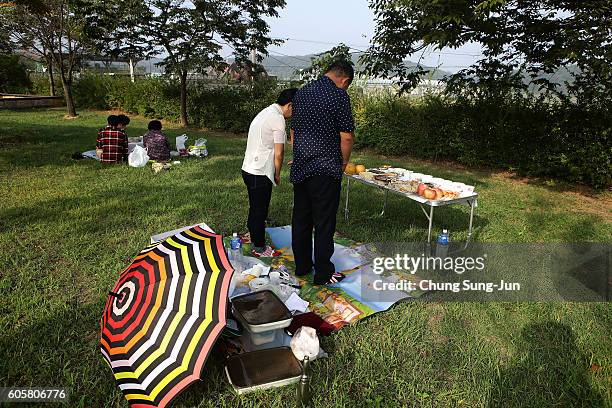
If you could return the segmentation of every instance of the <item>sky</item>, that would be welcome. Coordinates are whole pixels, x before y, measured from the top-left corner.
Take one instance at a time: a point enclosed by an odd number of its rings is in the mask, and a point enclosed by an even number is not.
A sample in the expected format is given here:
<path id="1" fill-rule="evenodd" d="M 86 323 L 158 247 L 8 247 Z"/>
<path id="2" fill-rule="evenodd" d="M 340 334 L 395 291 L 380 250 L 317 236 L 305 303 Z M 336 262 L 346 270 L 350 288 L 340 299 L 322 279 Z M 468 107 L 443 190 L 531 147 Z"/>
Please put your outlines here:
<path id="1" fill-rule="evenodd" d="M 353 47 L 353 51 L 366 49 L 374 33 L 375 25 L 374 16 L 368 5 L 368 0 L 287 0 L 287 5 L 280 13 L 280 18 L 269 19 L 272 37 L 277 38 L 290 39 L 280 46 L 268 48 L 271 55 L 303 55 L 324 52 L 341 42 Z M 422 63 L 429 66 L 441 65 L 441 69 L 451 72 L 455 72 L 463 67 L 470 65 L 477 60 L 480 53 L 480 47 L 474 43 L 457 49 L 446 49 L 441 52 L 433 52 L 425 55 Z M 415 62 L 418 61 L 420 54 L 407 58 Z"/>

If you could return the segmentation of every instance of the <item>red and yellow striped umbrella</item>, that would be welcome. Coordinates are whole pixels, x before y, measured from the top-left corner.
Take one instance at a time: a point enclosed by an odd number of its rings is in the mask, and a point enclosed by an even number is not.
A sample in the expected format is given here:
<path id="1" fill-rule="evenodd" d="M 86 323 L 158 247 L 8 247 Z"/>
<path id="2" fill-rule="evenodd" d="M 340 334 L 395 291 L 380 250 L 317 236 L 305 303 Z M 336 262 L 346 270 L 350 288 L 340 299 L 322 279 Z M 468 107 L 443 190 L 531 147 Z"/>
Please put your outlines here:
<path id="1" fill-rule="evenodd" d="M 200 378 L 202 368 L 213 345 L 226 324 L 226 309 L 229 285 L 233 271 L 223 245 L 222 237 L 194 226 L 142 251 L 133 262 L 121 275 L 113 290 L 109 295 L 101 322 L 101 351 L 113 371 L 115 378 L 131 407 L 164 407 L 173 398 L 190 384 Z"/>

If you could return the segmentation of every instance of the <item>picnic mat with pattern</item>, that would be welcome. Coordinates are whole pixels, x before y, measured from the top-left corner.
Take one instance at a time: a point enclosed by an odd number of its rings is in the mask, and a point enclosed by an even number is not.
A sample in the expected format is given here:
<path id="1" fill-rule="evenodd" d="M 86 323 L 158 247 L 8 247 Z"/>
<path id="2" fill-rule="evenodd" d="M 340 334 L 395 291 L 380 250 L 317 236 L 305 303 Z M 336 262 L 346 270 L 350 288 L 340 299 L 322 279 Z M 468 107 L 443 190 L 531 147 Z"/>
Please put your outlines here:
<path id="1" fill-rule="evenodd" d="M 335 244 L 335 251 L 331 260 L 335 264 L 336 270 L 345 274 L 347 278 L 338 284 L 327 286 L 315 286 L 312 282 L 312 275 L 299 279 L 302 286 L 299 296 L 310 303 L 310 309 L 338 330 L 346 325 L 350 324 L 376 313 L 385 311 L 398 302 L 415 299 L 421 296 L 425 292 L 417 291 L 387 291 L 379 293 L 371 289 L 374 280 L 381 279 L 386 282 L 397 282 L 403 280 L 417 282 L 421 280 L 418 276 L 397 271 L 388 272 L 378 275 L 373 272 L 373 259 L 382 255 L 373 244 L 363 244 L 337 234 L 334 238 Z M 291 248 L 291 226 L 266 229 L 267 237 L 271 245 L 282 253 L 281 257 L 273 258 L 260 258 L 262 262 L 277 267 L 284 265 L 292 274 L 295 269 L 294 259 Z M 247 237 L 245 247 L 245 252 L 251 252 Z"/>

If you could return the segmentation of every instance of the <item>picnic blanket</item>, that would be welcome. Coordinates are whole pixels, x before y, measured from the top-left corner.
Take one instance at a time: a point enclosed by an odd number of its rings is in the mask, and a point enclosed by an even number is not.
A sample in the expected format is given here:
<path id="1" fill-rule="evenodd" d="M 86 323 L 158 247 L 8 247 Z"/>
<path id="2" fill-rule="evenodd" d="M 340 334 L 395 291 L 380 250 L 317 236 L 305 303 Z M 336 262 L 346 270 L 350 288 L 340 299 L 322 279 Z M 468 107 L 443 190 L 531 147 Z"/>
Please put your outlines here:
<path id="1" fill-rule="evenodd" d="M 382 255 L 373 244 L 358 243 L 337 233 L 334 238 L 335 250 L 331 260 L 337 270 L 345 274 L 348 278 L 337 284 L 326 286 L 314 286 L 312 280 L 312 275 L 299 279 L 301 286 L 300 297 L 310 303 L 310 309 L 337 330 L 347 325 L 379 312 L 385 311 L 398 302 L 418 298 L 424 292 L 416 291 L 391 291 L 378 292 L 372 288 L 373 282 L 377 280 L 382 280 L 386 282 L 397 282 L 401 280 L 420 281 L 419 276 L 397 272 L 385 273 L 381 275 L 374 273 L 373 266 L 373 259 Z M 276 267 L 283 265 L 292 272 L 296 269 L 291 248 L 291 226 L 266 229 L 267 237 L 274 248 L 280 251 L 282 255 L 276 258 L 260 258 L 263 262 Z"/>

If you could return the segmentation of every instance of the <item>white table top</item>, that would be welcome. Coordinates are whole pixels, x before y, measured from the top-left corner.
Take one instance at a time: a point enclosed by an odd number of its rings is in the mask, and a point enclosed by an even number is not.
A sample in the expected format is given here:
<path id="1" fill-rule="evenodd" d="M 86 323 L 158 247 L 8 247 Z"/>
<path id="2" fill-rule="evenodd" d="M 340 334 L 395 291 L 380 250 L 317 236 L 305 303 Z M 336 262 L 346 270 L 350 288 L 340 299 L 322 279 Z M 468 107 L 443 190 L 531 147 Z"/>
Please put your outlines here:
<path id="1" fill-rule="evenodd" d="M 449 200 L 428 200 L 414 193 L 407 193 L 396 190 L 384 185 L 379 184 L 373 181 L 369 181 L 362 178 L 357 175 L 353 175 L 343 174 L 348 179 L 354 180 L 364 184 L 371 185 L 408 198 L 419 203 L 435 207 L 457 204 L 469 204 L 479 196 L 476 192 L 469 195 Z"/>

